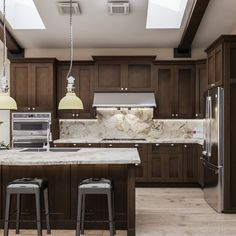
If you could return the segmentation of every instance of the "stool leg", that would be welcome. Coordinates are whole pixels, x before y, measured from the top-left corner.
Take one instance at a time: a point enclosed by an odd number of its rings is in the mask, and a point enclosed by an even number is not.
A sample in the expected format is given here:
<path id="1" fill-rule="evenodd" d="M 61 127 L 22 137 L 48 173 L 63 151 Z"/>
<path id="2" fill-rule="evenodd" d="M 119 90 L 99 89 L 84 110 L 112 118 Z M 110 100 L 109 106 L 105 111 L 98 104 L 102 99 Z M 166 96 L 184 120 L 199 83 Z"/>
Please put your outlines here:
<path id="1" fill-rule="evenodd" d="M 37 226 L 38 236 L 42 236 L 42 232 L 41 221 L 41 214 L 40 199 L 40 191 L 38 188 L 35 194 L 36 206 L 36 214 Z"/>
<path id="2" fill-rule="evenodd" d="M 83 194 L 82 199 L 82 209 L 81 224 L 81 234 L 84 234 L 84 226 L 85 212 L 85 206 L 86 194 Z"/>
<path id="3" fill-rule="evenodd" d="M 51 234 L 50 222 L 50 218 L 49 205 L 48 192 L 48 188 L 44 189 L 44 194 L 43 192 L 44 196 L 45 212 L 46 218 L 47 234 Z"/>
<path id="4" fill-rule="evenodd" d="M 17 194 L 17 207 L 16 222 L 16 234 L 19 234 L 20 224 L 20 215 L 21 201 L 21 195 L 19 194 Z"/>
<path id="5" fill-rule="evenodd" d="M 112 207 L 111 192 L 110 190 L 107 195 L 108 203 L 108 208 L 109 220 L 110 236 L 114 236 L 113 225 L 113 218 Z"/>
<path id="6" fill-rule="evenodd" d="M 112 205 L 113 219 L 113 231 L 114 235 L 116 235 L 115 222 L 115 202 L 114 193 L 114 189 L 112 192 Z"/>
<path id="7" fill-rule="evenodd" d="M 80 236 L 81 219 L 81 215 L 82 199 L 82 195 L 79 190 L 78 195 L 78 202 L 77 217 L 77 221 L 76 232 L 76 236 Z"/>
<path id="8" fill-rule="evenodd" d="M 7 189 L 6 198 L 6 202 L 5 211 L 5 215 L 4 230 L 4 236 L 8 236 L 9 224 L 10 211 L 11 199 L 11 192 L 10 194 L 8 190 Z"/>

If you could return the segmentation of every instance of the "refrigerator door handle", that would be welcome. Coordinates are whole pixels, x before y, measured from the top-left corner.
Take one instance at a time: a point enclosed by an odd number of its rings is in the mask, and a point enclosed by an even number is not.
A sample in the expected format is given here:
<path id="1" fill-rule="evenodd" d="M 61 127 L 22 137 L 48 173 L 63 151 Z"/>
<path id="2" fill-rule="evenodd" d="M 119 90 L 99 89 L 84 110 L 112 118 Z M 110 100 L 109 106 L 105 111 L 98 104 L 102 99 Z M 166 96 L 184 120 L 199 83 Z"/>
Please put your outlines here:
<path id="1" fill-rule="evenodd" d="M 208 151 L 208 155 L 210 158 L 211 154 L 212 143 L 211 130 L 212 115 L 212 100 L 210 96 L 209 99 L 209 138 L 208 142 L 209 142 Z"/>
<path id="2" fill-rule="evenodd" d="M 207 157 L 208 151 L 208 143 L 209 139 L 208 138 L 209 132 L 209 128 L 208 124 L 209 120 L 209 105 L 208 98 L 209 98 L 207 95 L 206 99 L 205 103 L 206 102 L 205 120 L 204 123 L 204 132 L 205 146 L 204 144 L 205 148 L 203 155 L 206 155 Z"/>

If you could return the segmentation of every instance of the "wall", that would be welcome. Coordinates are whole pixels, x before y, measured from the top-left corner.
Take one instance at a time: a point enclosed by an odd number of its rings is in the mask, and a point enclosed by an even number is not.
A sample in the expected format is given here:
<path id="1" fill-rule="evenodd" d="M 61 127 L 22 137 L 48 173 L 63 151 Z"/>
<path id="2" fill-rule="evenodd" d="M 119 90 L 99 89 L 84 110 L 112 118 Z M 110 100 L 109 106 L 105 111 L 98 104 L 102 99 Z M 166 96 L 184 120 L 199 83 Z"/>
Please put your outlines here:
<path id="1" fill-rule="evenodd" d="M 89 48 L 85 48 L 83 49 L 75 49 L 74 52 L 74 59 L 77 60 L 91 60 L 93 55 L 94 56 L 100 56 L 104 55 L 111 56 L 109 55 L 115 56 L 119 56 L 120 55 L 124 56 L 128 55 L 155 55 L 157 58 L 157 60 L 169 60 L 173 59 L 173 49 L 171 48 Z M 42 57 L 48 57 L 56 58 L 59 60 L 68 60 L 69 58 L 69 53 L 70 53 L 69 49 L 26 49 L 25 54 L 25 56 L 30 58 L 33 57 L 37 58 L 37 57 L 41 58 Z M 193 47 L 192 52 L 192 58 L 189 59 L 201 59 L 206 58 L 206 53 L 205 55 L 204 49 L 196 48 L 195 50 Z"/>
<path id="2" fill-rule="evenodd" d="M 9 143 L 10 137 L 10 113 L 11 112 L 7 111 L 0 110 L 0 121 L 4 122 L 2 123 L 4 124 L 0 124 L 0 142 L 5 142 L 7 144 Z M 2 75 L 2 71 L 3 65 L 2 67 L 3 60 L 2 58 L 3 54 L 3 50 L 0 50 L 0 75 Z M 9 79 L 9 61 L 7 61 L 7 75 Z M 1 80 L 0 82 L 0 87 L 1 85 Z"/>
<path id="3" fill-rule="evenodd" d="M 75 139 L 83 141 L 93 141 L 100 140 L 104 138 L 122 138 L 133 139 L 142 138 L 151 140 L 152 139 L 190 139 L 194 138 L 194 130 L 203 128 L 203 120 L 153 120 L 153 109 L 149 108 L 134 108 L 130 110 L 126 108 L 121 108 L 120 110 L 114 109 L 97 109 L 97 120 L 60 120 L 60 139 Z"/>

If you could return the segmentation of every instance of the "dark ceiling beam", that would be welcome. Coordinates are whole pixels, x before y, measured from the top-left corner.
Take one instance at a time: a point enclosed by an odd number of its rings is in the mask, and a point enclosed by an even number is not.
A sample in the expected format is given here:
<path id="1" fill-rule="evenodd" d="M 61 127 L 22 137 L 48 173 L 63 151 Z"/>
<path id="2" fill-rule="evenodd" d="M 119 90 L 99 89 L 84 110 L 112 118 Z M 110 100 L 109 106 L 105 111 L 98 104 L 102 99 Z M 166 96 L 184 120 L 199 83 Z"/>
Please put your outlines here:
<path id="1" fill-rule="evenodd" d="M 22 53 L 24 53 L 24 49 L 20 46 L 16 40 L 9 31 L 10 30 L 6 29 L 6 45 L 8 50 L 8 54 L 11 55 L 15 55 L 22 56 Z M 2 20 L 0 20 L 0 39 L 3 43 L 4 41 L 4 28 Z"/>
<path id="2" fill-rule="evenodd" d="M 187 52 L 190 50 L 191 52 L 191 46 L 196 34 L 198 29 L 206 10 L 210 0 L 196 0 L 189 17 L 183 34 L 179 45 L 177 49 L 179 53 L 180 52 L 181 54 L 181 51 L 186 53 Z"/>

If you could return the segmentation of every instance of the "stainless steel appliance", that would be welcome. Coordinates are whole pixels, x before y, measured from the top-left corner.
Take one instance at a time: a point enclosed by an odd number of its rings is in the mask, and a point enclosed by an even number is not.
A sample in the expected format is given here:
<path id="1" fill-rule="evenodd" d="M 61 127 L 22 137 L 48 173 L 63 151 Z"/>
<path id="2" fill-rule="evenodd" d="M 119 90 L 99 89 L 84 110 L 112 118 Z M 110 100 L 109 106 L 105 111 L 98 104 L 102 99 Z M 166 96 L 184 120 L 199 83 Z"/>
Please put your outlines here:
<path id="1" fill-rule="evenodd" d="M 208 90 L 206 94 L 206 111 L 204 123 L 204 148 L 203 155 L 201 159 L 202 164 L 204 168 L 204 197 L 208 204 L 214 209 L 218 212 L 224 212 L 223 205 L 224 196 L 223 198 L 224 190 L 224 92 L 223 88 L 218 87 L 213 89 Z"/>
<path id="2" fill-rule="evenodd" d="M 46 147 L 44 146 L 48 147 L 51 134 L 50 130 L 51 128 L 51 113 L 12 113 L 12 147 Z"/>

